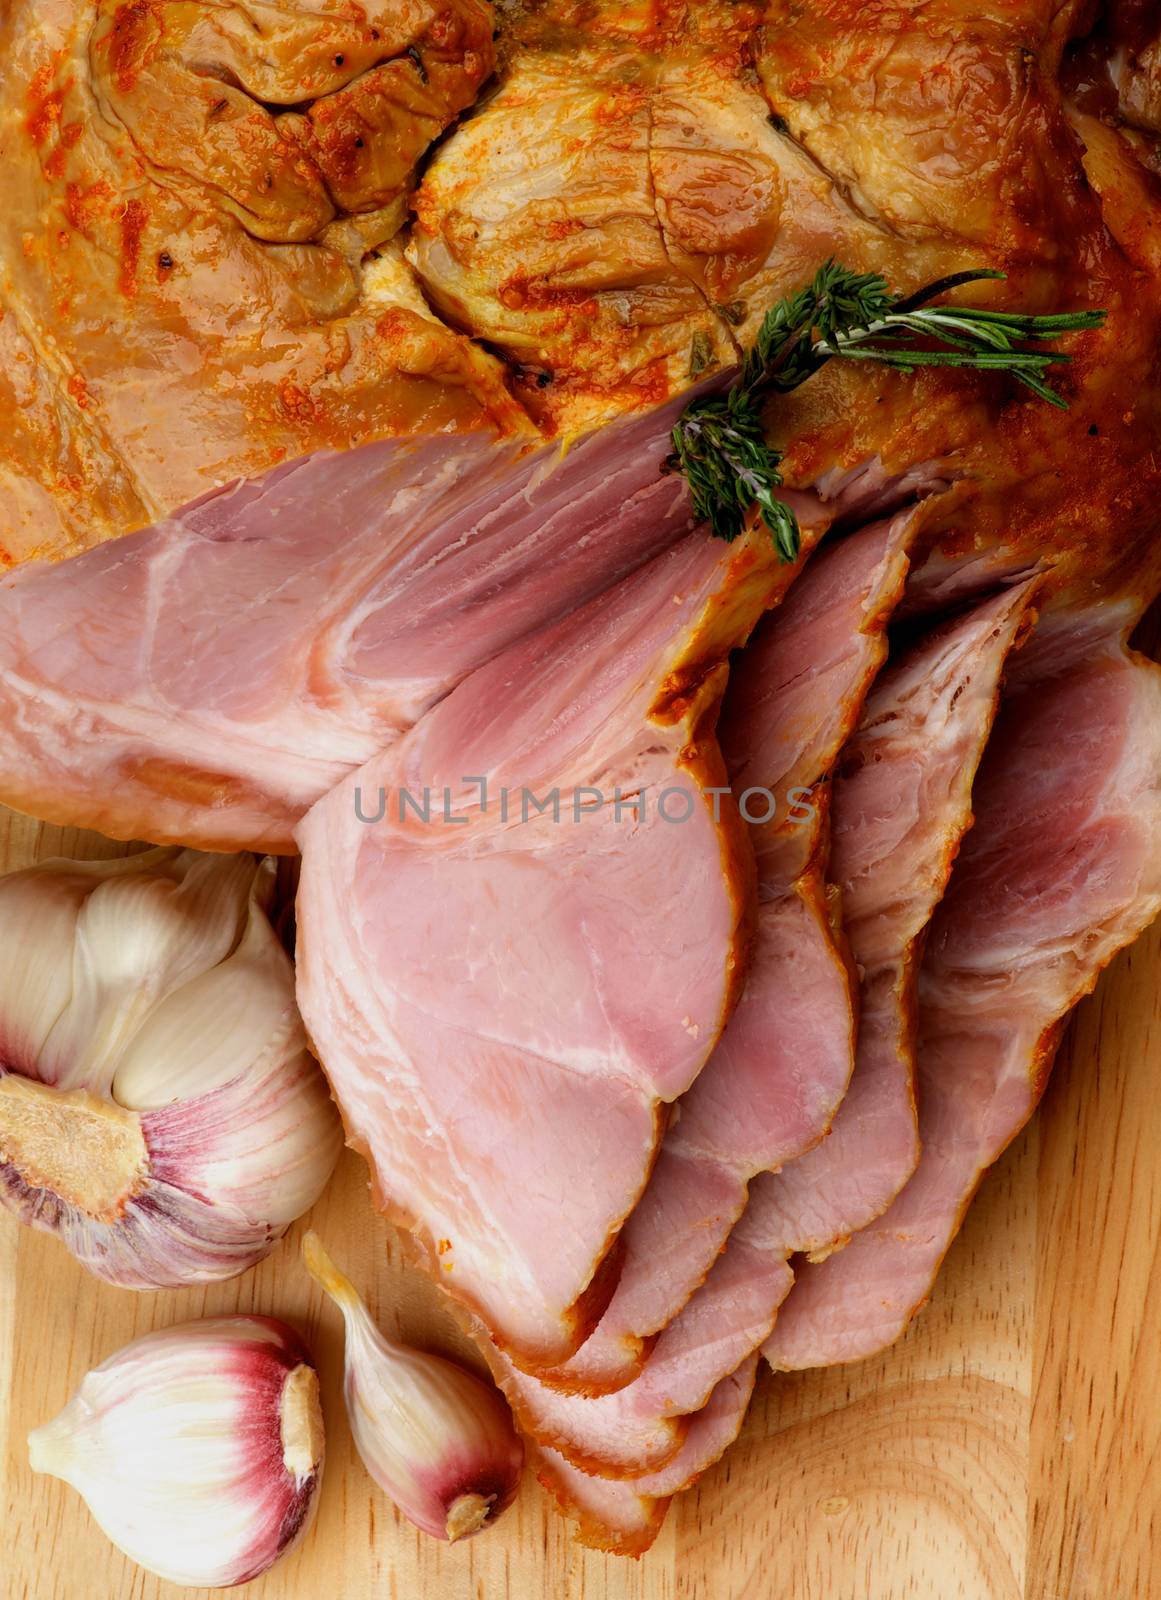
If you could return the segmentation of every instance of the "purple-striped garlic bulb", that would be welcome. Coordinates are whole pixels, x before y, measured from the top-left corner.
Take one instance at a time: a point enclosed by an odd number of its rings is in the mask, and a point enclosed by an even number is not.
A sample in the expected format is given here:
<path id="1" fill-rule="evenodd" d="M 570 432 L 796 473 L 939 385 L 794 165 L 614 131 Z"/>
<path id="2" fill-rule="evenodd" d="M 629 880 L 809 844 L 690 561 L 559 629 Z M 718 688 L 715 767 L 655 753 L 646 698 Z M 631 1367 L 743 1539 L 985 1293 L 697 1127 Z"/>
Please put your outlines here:
<path id="1" fill-rule="evenodd" d="M 173 1583 L 201 1587 L 231 1587 L 262 1575 L 299 1540 L 313 1515 L 323 1465 L 324 1435 L 316 1372 L 306 1347 L 291 1329 L 267 1317 L 236 1315 L 188 1323 L 148 1335 L 122 1349 L 90 1373 L 60 1414 L 28 1436 L 32 1469 L 60 1478 L 78 1491 L 108 1538 L 136 1563 Z"/>
<path id="2" fill-rule="evenodd" d="M 309 1053 L 294 997 L 294 971 L 267 917 L 276 870 L 273 861 L 165 848 L 107 862 L 52 861 L 0 878 L 0 1201 L 24 1221 L 58 1234 L 79 1261 L 97 1276 L 130 1288 L 164 1287 L 229 1278 L 254 1265 L 325 1187 L 342 1145 L 341 1126 L 320 1068 Z"/>

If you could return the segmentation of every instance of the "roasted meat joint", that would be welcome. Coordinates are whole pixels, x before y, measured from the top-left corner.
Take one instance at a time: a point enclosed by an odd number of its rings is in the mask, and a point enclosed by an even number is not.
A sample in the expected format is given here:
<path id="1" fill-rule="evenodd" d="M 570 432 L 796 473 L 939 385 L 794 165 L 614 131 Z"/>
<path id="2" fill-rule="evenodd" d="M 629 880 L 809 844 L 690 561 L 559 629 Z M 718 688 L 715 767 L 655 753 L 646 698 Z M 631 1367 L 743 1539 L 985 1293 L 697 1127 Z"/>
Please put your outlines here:
<path id="1" fill-rule="evenodd" d="M 1161 7 L 1139 0 L 447 0 L 0 0 L 0 805 L 60 829 L 0 879 L 0 1201 L 115 1304 L 164 1290 L 124 1351 L 96 1340 L 78 1397 L 33 1434 L 32 1464 L 78 1488 L 102 1528 L 143 1566 L 190 1585 L 254 1578 L 305 1538 L 323 1468 L 323 1416 L 313 1355 L 239 1276 L 279 1250 L 288 1304 L 346 1329 L 346 1410 L 359 1456 L 405 1517 L 451 1542 L 487 1529 L 515 1498 L 524 1462 L 591 1547 L 641 1555 L 671 1503 L 732 1445 L 758 1382 L 883 1352 L 922 1307 L 978 1185 L 1036 1109 L 1071 1010 L 1161 908 L 1161 668 L 1148 654 L 1161 580 Z M 438 1284 L 446 1358 L 392 1339 L 311 1233 L 304 1269 L 283 1236 L 326 1190 L 344 1130 L 415 1274 Z M 202 1323 L 168 1315 L 165 1295 L 194 1284 Z M 315 1218 L 347 1261 L 338 1209 Z M 374 1226 L 362 1191 L 347 1232 Z"/>

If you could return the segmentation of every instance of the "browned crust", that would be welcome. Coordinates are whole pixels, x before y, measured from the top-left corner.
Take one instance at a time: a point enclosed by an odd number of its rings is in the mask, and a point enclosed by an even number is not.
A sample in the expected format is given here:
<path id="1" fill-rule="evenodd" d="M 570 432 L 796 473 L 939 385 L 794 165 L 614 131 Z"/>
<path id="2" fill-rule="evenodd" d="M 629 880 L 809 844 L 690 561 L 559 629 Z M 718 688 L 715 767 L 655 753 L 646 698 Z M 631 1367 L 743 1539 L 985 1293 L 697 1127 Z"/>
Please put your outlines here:
<path id="1" fill-rule="evenodd" d="M 672 1497 L 660 1499 L 638 1499 L 643 1513 L 642 1525 L 632 1532 L 613 1529 L 579 1506 L 572 1498 L 564 1482 L 555 1472 L 551 1463 L 539 1454 L 536 1469 L 537 1480 L 552 1497 L 559 1511 L 576 1524 L 576 1541 L 585 1547 L 605 1553 L 638 1558 L 645 1554 L 655 1541 L 663 1525 Z"/>
<path id="2" fill-rule="evenodd" d="M 560 1477 L 553 1464 L 540 1451 L 536 1451 L 537 1479 L 553 1497 L 559 1510 L 576 1524 L 576 1540 L 583 1546 L 609 1553 L 639 1557 L 647 1551 L 657 1538 L 673 1498 L 696 1485 L 705 1472 L 715 1465 L 736 1440 L 750 1403 L 757 1376 L 757 1361 L 751 1357 L 750 1372 L 746 1405 L 739 1410 L 737 1427 L 731 1436 L 723 1441 L 720 1449 L 695 1472 L 691 1473 L 678 1490 L 663 1497 L 638 1496 L 635 1501 L 642 1513 L 642 1523 L 635 1530 L 615 1529 L 603 1523 L 575 1501 L 565 1480 Z"/>
<path id="3" fill-rule="evenodd" d="M 477 1341 L 495 1381 L 507 1399 L 520 1429 L 532 1442 L 554 1449 L 579 1470 L 612 1480 L 630 1480 L 642 1475 L 641 1463 L 626 1464 L 580 1447 L 572 1437 L 560 1434 L 551 1428 L 545 1429 L 527 1407 L 518 1386 L 497 1359 L 490 1338 L 477 1334 Z M 657 1419 L 658 1425 L 668 1435 L 665 1450 L 644 1469 L 653 1472 L 666 1466 L 680 1450 L 689 1428 L 690 1416 Z"/>
<path id="4" fill-rule="evenodd" d="M 448 1280 L 436 1241 L 411 1213 L 392 1199 L 383 1188 L 373 1155 L 364 1140 L 351 1132 L 344 1115 L 343 1120 L 347 1146 L 359 1154 L 368 1166 L 373 1206 L 396 1228 L 405 1256 L 441 1289 L 458 1324 L 478 1341 L 487 1359 L 487 1346 L 493 1344 L 515 1363 L 517 1352 L 493 1332 L 474 1297 Z M 618 1229 L 613 1230 L 608 1248 L 597 1261 L 589 1284 L 565 1314 L 569 1342 L 559 1354 L 518 1352 L 523 1360 L 565 1361 L 577 1351 L 601 1318 L 615 1289 L 621 1263 L 617 1240 Z M 655 1131 L 654 1149 L 660 1144 L 660 1130 Z M 480 1338 L 481 1329 L 487 1329 L 486 1338 Z"/>

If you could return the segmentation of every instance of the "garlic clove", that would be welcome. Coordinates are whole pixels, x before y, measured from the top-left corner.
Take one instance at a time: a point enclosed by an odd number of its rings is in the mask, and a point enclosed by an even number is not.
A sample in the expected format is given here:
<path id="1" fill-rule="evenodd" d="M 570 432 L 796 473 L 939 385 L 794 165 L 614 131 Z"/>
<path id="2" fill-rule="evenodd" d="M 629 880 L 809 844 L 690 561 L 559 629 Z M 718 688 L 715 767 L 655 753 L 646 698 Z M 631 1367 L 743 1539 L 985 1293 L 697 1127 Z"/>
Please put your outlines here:
<path id="1" fill-rule="evenodd" d="M 272 862 L 256 868 L 253 856 L 206 857 L 190 851 L 148 852 L 138 872 L 123 871 L 99 881 L 87 897 L 78 917 L 74 957 L 74 990 L 72 1002 L 49 1037 L 48 1053 L 67 1065 L 68 1082 L 107 1083 L 122 1052 L 159 1001 L 226 958 L 244 931 L 250 902 L 264 874 L 273 877 Z"/>
<path id="2" fill-rule="evenodd" d="M 267 1061 L 208 1096 L 180 1103 L 145 1116 L 142 1121 L 150 1149 L 151 1171 L 159 1186 L 168 1182 L 175 1191 L 200 1194 L 211 1207 L 254 1221 L 262 1220 L 280 1233 L 315 1203 L 342 1149 L 342 1130 L 325 1079 L 305 1047 L 297 1024 Z"/>
<path id="3" fill-rule="evenodd" d="M 237 949 L 216 965 L 196 975 L 156 1004 L 121 1053 L 112 1082 L 112 1093 L 121 1104 L 141 1112 L 218 1090 L 236 1077 L 238 1060 L 255 1061 L 283 1044 L 294 1026 L 299 1044 L 304 1040 L 293 995 L 293 966 L 264 915 L 250 916 Z"/>
<path id="4" fill-rule="evenodd" d="M 72 998 L 72 952 L 79 913 L 90 881 L 82 875 L 60 870 L 47 875 L 31 870 L 0 877 L 0 933 L 5 937 L 0 956 L 0 1063 L 42 1063 L 47 1078 L 46 1044 L 50 1033 Z"/>
<path id="5" fill-rule="evenodd" d="M 112 863 L 49 863 L 0 880 L 0 1040 L 0 1201 L 31 1225 L 57 1232 L 74 1255 L 96 1275 L 128 1287 L 164 1287 L 231 1277 L 263 1258 L 286 1227 L 315 1201 L 330 1176 L 342 1145 L 341 1124 L 321 1071 L 309 1052 L 294 1000 L 294 969 L 265 915 L 274 880 L 274 862 L 163 849 Z M 27 993 L 52 1002 L 57 1014 L 40 1040 L 25 1018 Z M 151 928 L 157 933 L 157 969 L 146 970 Z M 69 974 L 68 991 L 53 977 Z"/>
<path id="6" fill-rule="evenodd" d="M 514 1499 L 520 1479 L 524 1453 L 506 1402 L 491 1385 L 451 1360 L 394 1343 L 380 1333 L 350 1281 L 334 1266 L 312 1231 L 302 1241 L 306 1269 L 342 1311 L 346 1336 L 344 1392 L 354 1443 L 368 1471 L 410 1521 L 434 1537 L 453 1542 L 489 1527 Z"/>
<path id="7" fill-rule="evenodd" d="M 146 1336 L 121 1350 L 89 1374 L 60 1415 L 28 1436 L 32 1469 L 61 1478 L 79 1492 L 107 1536 L 138 1564 L 175 1584 L 226 1588 L 262 1575 L 303 1535 L 314 1513 L 323 1464 L 324 1438 L 317 1377 L 306 1347 L 290 1329 L 268 1317 L 232 1316 L 186 1324 Z"/>

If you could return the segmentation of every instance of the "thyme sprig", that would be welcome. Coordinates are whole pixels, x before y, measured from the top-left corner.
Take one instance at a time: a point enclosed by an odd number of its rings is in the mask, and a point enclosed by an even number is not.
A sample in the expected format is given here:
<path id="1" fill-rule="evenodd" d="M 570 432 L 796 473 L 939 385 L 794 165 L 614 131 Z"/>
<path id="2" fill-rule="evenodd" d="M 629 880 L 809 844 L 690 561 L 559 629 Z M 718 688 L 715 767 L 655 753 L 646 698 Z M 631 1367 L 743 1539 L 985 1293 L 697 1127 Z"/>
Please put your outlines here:
<path id="1" fill-rule="evenodd" d="M 736 382 L 725 393 L 701 397 L 686 407 L 671 433 L 673 451 L 665 466 L 686 476 L 697 515 L 708 522 L 715 536 L 731 541 L 743 531 L 750 508 L 756 505 L 783 561 L 793 561 L 799 553 L 799 530 L 793 511 L 774 492 L 782 486 L 781 453 L 766 442 L 760 408 L 765 394 L 796 389 L 832 358 L 871 361 L 905 372 L 934 366 L 1005 372 L 1050 404 L 1065 410 L 1068 402 L 1047 383 L 1047 368 L 1072 359 L 1062 351 L 1021 348 L 1054 340 L 1061 334 L 1099 327 L 1106 313 L 1093 309 L 1044 316 L 929 303 L 968 283 L 1005 278 L 1003 273 L 982 269 L 958 273 L 931 283 L 908 297 L 896 296 L 878 273 L 855 273 L 832 260 L 825 263 L 808 286 L 773 306 L 766 314 Z"/>

